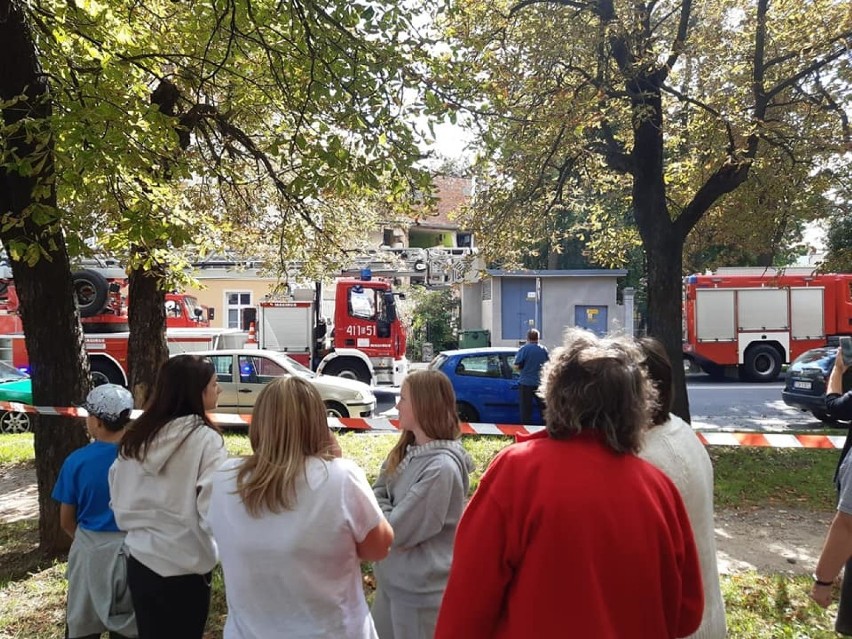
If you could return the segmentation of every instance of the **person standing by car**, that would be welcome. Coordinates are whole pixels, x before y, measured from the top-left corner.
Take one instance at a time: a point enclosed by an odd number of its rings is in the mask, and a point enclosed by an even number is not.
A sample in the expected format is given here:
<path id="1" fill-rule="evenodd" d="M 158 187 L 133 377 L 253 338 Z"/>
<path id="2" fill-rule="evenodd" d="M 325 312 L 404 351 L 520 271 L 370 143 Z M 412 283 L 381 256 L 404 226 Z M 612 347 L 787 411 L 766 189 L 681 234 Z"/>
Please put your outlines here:
<path id="1" fill-rule="evenodd" d="M 811 598 L 823 607 L 828 607 L 832 600 L 833 585 L 845 564 L 835 627 L 835 632 L 845 636 L 852 636 L 852 457 L 848 454 L 852 444 L 852 429 L 847 435 L 834 478 L 838 493 L 838 505 L 813 576 L 813 583 L 810 593 Z M 843 359 L 842 350 L 838 348 L 833 367 L 829 375 L 826 392 L 826 410 L 835 419 L 852 420 L 852 390 L 843 394 L 843 376 L 850 365 Z"/>
<path id="2" fill-rule="evenodd" d="M 639 340 L 643 356 L 642 362 L 657 392 L 658 400 L 653 410 L 650 426 L 644 435 L 639 456 L 663 471 L 674 483 L 683 499 L 694 535 L 700 564 L 704 595 L 704 610 L 701 626 L 689 639 L 724 639 L 727 634 L 725 611 L 720 585 L 716 554 L 714 515 L 713 465 L 705 448 L 689 424 L 670 412 L 673 398 L 672 367 L 664 346 L 655 338 L 644 338 Z"/>
<path id="3" fill-rule="evenodd" d="M 121 639 L 137 636 L 132 603 L 127 584 L 127 569 L 124 545 L 125 533 L 119 530 L 109 503 L 108 472 L 118 453 L 118 444 L 123 435 L 134 405 L 132 394 L 122 386 L 105 384 L 92 389 L 82 407 L 88 412 L 86 427 L 93 442 L 71 453 L 64 461 L 51 496 L 60 503 L 60 526 L 73 540 L 68 556 L 67 571 L 67 594 L 66 637 L 73 639 L 90 639 L 108 631 L 110 639 Z"/>
<path id="4" fill-rule="evenodd" d="M 253 410 L 248 432 L 252 453 L 247 458 L 231 460 L 214 475 L 209 521 L 221 555 L 228 609 L 224 638 L 307 637 L 337 637 L 349 639 L 371 639 L 377 636 L 363 590 L 360 562 L 384 559 L 393 540 L 393 531 L 383 515 L 362 470 L 350 460 L 344 459 L 328 426 L 325 407 L 317 389 L 309 381 L 295 376 L 278 378 L 263 388 Z"/>
<path id="5" fill-rule="evenodd" d="M 398 405 L 400 438 L 388 456 L 373 487 L 378 502 L 394 529 L 395 537 L 389 556 L 374 567 L 377 586 L 372 611 L 380 639 L 432 639 L 439 608 L 452 560 L 454 535 L 466 500 L 473 463 L 459 440 L 460 432 L 454 393 L 449 379 L 440 371 L 426 370 L 409 373 L 402 386 Z"/>
<path id="6" fill-rule="evenodd" d="M 520 419 L 521 424 L 530 424 L 532 417 L 533 400 L 535 397 L 543 417 L 544 415 L 544 402 L 538 394 L 542 368 L 547 361 L 549 356 L 546 348 L 539 343 L 540 332 L 536 329 L 530 329 L 527 334 L 527 343 L 520 348 L 515 356 L 514 363 L 515 368 L 520 371 L 519 384 L 519 397 Z"/>
<path id="7" fill-rule="evenodd" d="M 119 527 L 127 531 L 126 544 L 129 550 L 128 577 L 140 639 L 202 639 L 210 604 L 212 571 L 218 560 L 216 546 L 205 520 L 210 497 L 212 474 L 228 459 L 223 437 L 206 413 L 216 408 L 220 391 L 215 370 L 210 361 L 188 353 L 171 358 L 161 368 L 151 397 L 145 410 L 133 423 L 122 438 L 118 457 L 110 470 L 109 481 L 112 507 Z"/>
<path id="8" fill-rule="evenodd" d="M 694 633 L 701 621 L 704 602 L 698 558 L 689 519 L 677 489 L 664 473 L 635 455 L 649 420 L 655 394 L 641 365 L 633 340 L 602 339 L 577 329 L 567 332 L 564 346 L 556 350 L 544 373 L 543 388 L 547 405 L 546 429 L 502 450 L 489 465 L 459 524 L 449 580 L 441 606 L 435 637 L 439 639 L 555 639 L 565 637 L 605 639 L 673 639 Z"/>

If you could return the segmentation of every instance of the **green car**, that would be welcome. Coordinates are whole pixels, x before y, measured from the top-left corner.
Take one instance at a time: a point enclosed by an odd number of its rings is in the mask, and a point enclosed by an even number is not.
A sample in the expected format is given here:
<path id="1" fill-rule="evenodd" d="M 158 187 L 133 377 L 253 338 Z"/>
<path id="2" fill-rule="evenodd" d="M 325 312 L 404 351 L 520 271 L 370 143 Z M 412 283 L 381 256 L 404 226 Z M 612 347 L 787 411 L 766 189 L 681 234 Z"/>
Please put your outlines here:
<path id="1" fill-rule="evenodd" d="M 29 376 L 5 362 L 0 361 L 0 401 L 16 402 L 32 405 L 32 397 L 31 380 Z M 25 412 L 10 411 L 0 408 L 0 433 L 16 433 L 29 432 L 31 427 L 30 415 Z"/>

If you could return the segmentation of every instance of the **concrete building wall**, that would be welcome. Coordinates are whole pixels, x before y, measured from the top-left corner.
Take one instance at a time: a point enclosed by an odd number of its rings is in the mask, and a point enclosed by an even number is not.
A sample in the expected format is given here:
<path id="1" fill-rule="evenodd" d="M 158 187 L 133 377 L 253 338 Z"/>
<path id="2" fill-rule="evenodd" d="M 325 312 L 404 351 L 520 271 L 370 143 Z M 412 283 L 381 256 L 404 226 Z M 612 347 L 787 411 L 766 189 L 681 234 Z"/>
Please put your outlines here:
<path id="1" fill-rule="evenodd" d="M 460 325 L 464 330 L 482 328 L 483 304 L 482 296 L 482 282 L 478 281 L 461 287 L 460 295 L 461 299 L 461 310 Z"/>
<path id="2" fill-rule="evenodd" d="M 560 345 L 565 328 L 575 326 L 577 307 L 592 307 L 594 313 L 606 313 L 606 326 L 599 329 L 608 332 L 622 330 L 625 324 L 624 308 L 617 304 L 617 279 L 625 275 L 624 271 L 596 271 L 585 274 L 578 270 L 560 274 L 556 271 L 549 271 L 539 277 L 540 298 L 536 291 L 536 272 L 506 276 L 500 275 L 486 276 L 485 280 L 463 283 L 462 290 L 461 330 L 487 329 L 491 334 L 491 344 L 495 346 L 515 346 L 522 342 L 529 319 L 521 318 L 524 330 L 519 332 L 518 326 L 512 326 L 510 331 L 504 331 L 504 306 L 512 306 L 513 302 L 509 297 L 504 305 L 503 282 L 511 278 L 516 283 L 510 286 L 511 294 L 518 296 L 518 277 L 522 277 L 530 289 L 529 293 L 540 306 L 528 317 L 533 318 L 532 324 L 541 331 L 543 343 L 550 347 Z M 521 334 L 522 338 L 506 336 L 510 334 Z M 587 309 L 579 309 L 583 318 Z M 521 297 L 527 297 L 524 288 Z"/>
<path id="3" fill-rule="evenodd" d="M 615 277 L 610 278 L 598 277 L 573 277 L 569 278 L 542 278 L 542 335 L 541 340 L 548 348 L 561 344 L 564 330 L 575 325 L 575 313 L 577 305 L 607 307 L 608 331 L 613 330 L 615 318 L 617 281 Z"/>

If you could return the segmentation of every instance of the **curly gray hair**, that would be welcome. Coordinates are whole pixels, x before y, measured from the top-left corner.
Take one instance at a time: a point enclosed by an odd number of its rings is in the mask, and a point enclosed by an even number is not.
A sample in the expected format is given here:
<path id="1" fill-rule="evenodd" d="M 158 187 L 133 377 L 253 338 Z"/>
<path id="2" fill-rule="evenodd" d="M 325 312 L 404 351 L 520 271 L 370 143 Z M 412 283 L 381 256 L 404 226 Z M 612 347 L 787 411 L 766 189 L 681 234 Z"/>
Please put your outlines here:
<path id="1" fill-rule="evenodd" d="M 541 392 L 545 400 L 545 417 L 547 432 L 555 439 L 567 439 L 584 431 L 598 431 L 611 449 L 619 453 L 636 452 L 640 447 L 642 433 L 650 423 L 657 395 L 645 369 L 639 363 L 644 358 L 641 350 L 632 338 L 625 336 L 601 338 L 585 330 L 572 328 L 566 331 L 563 345 L 555 350 L 543 371 Z"/>

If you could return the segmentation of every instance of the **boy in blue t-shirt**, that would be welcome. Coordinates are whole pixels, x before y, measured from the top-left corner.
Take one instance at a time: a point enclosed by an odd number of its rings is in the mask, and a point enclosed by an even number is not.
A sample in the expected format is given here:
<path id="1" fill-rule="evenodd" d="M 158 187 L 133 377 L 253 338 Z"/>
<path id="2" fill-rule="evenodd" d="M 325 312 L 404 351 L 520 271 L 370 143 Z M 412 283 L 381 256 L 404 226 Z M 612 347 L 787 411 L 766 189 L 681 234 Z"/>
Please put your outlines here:
<path id="1" fill-rule="evenodd" d="M 86 420 L 87 429 L 93 440 L 90 444 L 71 453 L 64 462 L 51 496 L 60 503 L 60 525 L 73 540 L 68 557 L 67 575 L 68 585 L 66 621 L 66 637 L 73 639 L 95 639 L 108 630 L 110 639 L 120 639 L 138 636 L 126 576 L 126 557 L 123 544 L 125 533 L 118 530 L 110 504 L 108 472 L 118 453 L 118 446 L 133 409 L 133 397 L 127 389 L 117 385 L 105 384 L 92 389 L 82 407 L 89 413 Z"/>

